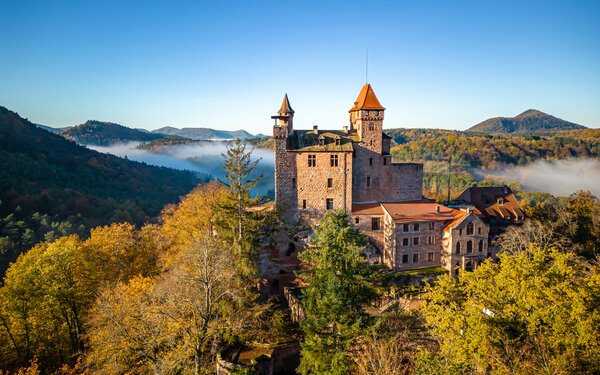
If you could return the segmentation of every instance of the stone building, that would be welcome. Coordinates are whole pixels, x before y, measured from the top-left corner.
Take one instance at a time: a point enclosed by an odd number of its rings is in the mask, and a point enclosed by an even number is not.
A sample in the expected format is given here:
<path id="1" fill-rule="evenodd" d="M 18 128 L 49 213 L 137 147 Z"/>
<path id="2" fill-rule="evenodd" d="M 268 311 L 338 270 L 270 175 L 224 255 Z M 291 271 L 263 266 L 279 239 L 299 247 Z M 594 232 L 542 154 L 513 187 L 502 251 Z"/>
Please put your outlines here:
<path id="1" fill-rule="evenodd" d="M 350 214 L 355 225 L 367 234 L 380 253 L 382 262 L 395 270 L 442 266 L 453 272 L 456 268 L 472 269 L 488 256 L 488 225 L 478 216 L 480 212 L 470 207 L 455 210 L 422 198 L 423 165 L 416 163 L 398 163 L 393 161 L 390 152 L 391 138 L 383 132 L 385 108 L 381 105 L 370 84 L 365 84 L 349 111 L 349 123 L 340 130 L 322 130 L 316 126 L 308 130 L 293 129 L 294 112 L 286 94 L 277 115 L 271 117 L 276 121 L 273 130 L 275 146 L 275 202 L 284 214 L 284 219 L 290 224 L 318 217 L 328 210 L 343 210 Z"/>

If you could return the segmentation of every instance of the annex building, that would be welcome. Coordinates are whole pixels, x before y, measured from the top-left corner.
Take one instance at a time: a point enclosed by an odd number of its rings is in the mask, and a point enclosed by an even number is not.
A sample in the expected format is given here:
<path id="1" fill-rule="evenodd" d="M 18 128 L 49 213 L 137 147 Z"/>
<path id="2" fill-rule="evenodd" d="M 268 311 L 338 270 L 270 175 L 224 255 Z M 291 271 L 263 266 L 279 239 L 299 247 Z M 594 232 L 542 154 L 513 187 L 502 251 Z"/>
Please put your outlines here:
<path id="1" fill-rule="evenodd" d="M 393 161 L 390 152 L 391 138 L 383 132 L 383 123 L 386 109 L 381 105 L 370 84 L 365 84 L 349 111 L 349 123 L 341 129 L 326 130 L 315 127 L 307 130 L 294 129 L 294 111 L 286 94 L 278 113 L 272 117 L 275 121 L 273 132 L 275 147 L 275 203 L 284 213 L 289 224 L 317 218 L 328 210 L 343 210 L 350 214 L 354 224 L 366 233 L 380 253 L 380 261 L 395 270 L 401 270 L 441 266 L 454 273 L 460 269 L 471 270 L 490 255 L 489 240 L 490 228 L 480 210 L 468 204 L 461 208 L 451 208 L 423 198 L 422 193 L 423 165 L 418 163 L 398 163 Z"/>

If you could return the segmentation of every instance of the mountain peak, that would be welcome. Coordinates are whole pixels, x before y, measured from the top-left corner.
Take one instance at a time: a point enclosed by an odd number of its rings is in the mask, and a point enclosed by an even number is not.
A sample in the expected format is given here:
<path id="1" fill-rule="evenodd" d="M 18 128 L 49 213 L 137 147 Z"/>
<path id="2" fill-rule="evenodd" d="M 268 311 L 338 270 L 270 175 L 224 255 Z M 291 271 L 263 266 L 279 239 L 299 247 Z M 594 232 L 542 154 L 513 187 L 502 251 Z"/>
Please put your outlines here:
<path id="1" fill-rule="evenodd" d="M 540 111 L 536 109 L 529 109 L 514 117 L 496 117 L 488 119 L 466 130 L 470 132 L 497 133 L 526 133 L 540 131 L 553 131 L 579 129 L 585 129 L 586 127 L 581 125 L 563 120 Z"/>

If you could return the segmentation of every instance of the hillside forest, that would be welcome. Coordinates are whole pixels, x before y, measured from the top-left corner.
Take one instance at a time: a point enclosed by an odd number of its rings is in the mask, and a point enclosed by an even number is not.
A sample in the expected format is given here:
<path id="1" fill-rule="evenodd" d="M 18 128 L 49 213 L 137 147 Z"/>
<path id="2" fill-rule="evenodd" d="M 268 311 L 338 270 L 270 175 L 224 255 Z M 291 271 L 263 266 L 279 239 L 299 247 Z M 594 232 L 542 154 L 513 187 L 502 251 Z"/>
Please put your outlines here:
<path id="1" fill-rule="evenodd" d="M 402 292 L 391 281 L 408 276 L 365 263 L 366 236 L 352 225 L 346 213 L 331 211 L 316 225 L 307 249 L 299 255 L 305 266 L 296 274 L 306 284 L 300 291 L 306 318 L 298 325 L 292 322 L 281 299 L 262 294 L 259 267 L 261 245 L 282 228 L 277 213 L 248 192 L 259 181 L 248 177 L 256 166 L 242 142 L 230 145 L 224 161 L 228 184 L 213 182 L 199 186 L 177 203 L 164 207 L 158 221 L 138 228 L 125 222 L 93 228 L 88 238 L 74 234 L 44 241 L 20 256 L 9 269 L 0 290 L 0 368 L 25 374 L 135 373 L 214 374 L 216 356 L 226 345 L 238 344 L 267 347 L 280 342 L 298 341 L 301 347 L 299 373 L 304 374 L 520 374 L 550 373 L 563 374 L 593 374 L 600 371 L 600 276 L 597 262 L 600 246 L 600 202 L 587 192 L 576 192 L 562 204 L 541 203 L 525 206 L 530 221 L 507 232 L 498 242 L 503 251 L 497 262 L 489 259 L 473 272 L 429 277 L 429 281 Z M 415 309 L 396 308 L 378 315 L 371 305 L 390 293 L 421 293 L 423 304 Z M 251 365 L 238 368 L 239 373 L 255 373 Z"/>

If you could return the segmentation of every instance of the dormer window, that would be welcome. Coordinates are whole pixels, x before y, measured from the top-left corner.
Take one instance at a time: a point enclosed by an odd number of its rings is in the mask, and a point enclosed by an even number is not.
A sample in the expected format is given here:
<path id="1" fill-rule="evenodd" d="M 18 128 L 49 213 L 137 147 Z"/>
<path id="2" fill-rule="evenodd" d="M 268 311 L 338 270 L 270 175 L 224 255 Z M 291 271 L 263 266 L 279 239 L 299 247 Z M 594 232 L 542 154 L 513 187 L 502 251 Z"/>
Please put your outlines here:
<path id="1" fill-rule="evenodd" d="M 318 142 L 319 146 L 324 146 L 325 144 L 325 138 L 321 136 L 321 137 L 318 138 Z"/>
<path id="2" fill-rule="evenodd" d="M 497 199 L 497 203 L 499 206 L 503 206 L 504 202 L 504 199 L 501 197 Z"/>
<path id="3" fill-rule="evenodd" d="M 335 144 L 336 146 L 340 146 L 341 144 L 341 139 L 342 138 L 339 137 L 335 138 Z"/>

